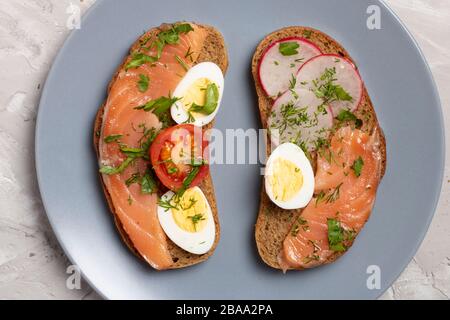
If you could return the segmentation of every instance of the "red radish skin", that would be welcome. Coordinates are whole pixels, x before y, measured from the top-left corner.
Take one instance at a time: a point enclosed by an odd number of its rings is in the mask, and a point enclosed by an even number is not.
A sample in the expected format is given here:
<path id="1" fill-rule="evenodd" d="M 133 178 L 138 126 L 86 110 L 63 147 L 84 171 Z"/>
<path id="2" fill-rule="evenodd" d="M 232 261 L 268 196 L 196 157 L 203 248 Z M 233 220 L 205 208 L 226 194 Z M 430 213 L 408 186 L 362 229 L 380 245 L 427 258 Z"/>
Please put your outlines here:
<path id="1" fill-rule="evenodd" d="M 272 43 L 264 52 L 258 67 L 258 73 L 259 81 L 265 93 L 269 97 L 276 97 L 288 90 L 290 81 L 293 75 L 295 76 L 304 63 L 313 57 L 323 54 L 321 51 L 316 45 L 305 38 L 297 37 L 288 37 Z M 286 42 L 295 42 L 300 43 L 299 54 L 292 56 L 283 56 L 275 47 L 280 44 Z M 294 63 L 297 69 L 291 68 L 291 63 Z M 303 59 L 303 62 L 295 62 L 296 59 Z M 275 61 L 279 63 L 279 65 L 275 65 Z M 306 53 L 301 53 L 306 49 Z M 290 69 L 294 69 L 292 73 Z M 271 60 L 269 56 L 273 57 Z"/>
<path id="2" fill-rule="evenodd" d="M 325 72 L 325 68 L 332 66 L 336 64 L 335 59 L 339 59 L 340 63 L 344 63 L 346 66 L 350 66 L 353 71 L 349 73 L 350 79 L 340 79 L 338 78 L 337 83 L 341 85 L 353 98 L 353 102 L 347 102 L 339 101 L 331 103 L 331 109 L 334 116 L 337 116 L 341 110 L 348 109 L 353 112 L 356 111 L 359 107 L 363 98 L 363 81 L 356 67 L 352 61 L 335 54 L 324 54 L 312 58 L 301 66 L 297 74 L 297 87 L 304 87 L 301 83 L 307 81 L 309 87 L 310 81 L 317 79 Z M 315 63 L 318 64 L 320 62 L 326 66 L 319 66 L 319 70 L 311 72 Z M 355 81 L 358 83 L 352 87 L 351 85 Z M 320 61 L 323 59 L 327 59 L 328 60 Z"/>
<path id="3" fill-rule="evenodd" d="M 316 119 L 315 113 L 318 113 L 318 107 L 322 104 L 322 100 L 316 97 L 312 91 L 305 89 L 300 89 L 296 92 L 297 98 L 292 91 L 286 91 L 283 95 L 276 99 L 272 108 L 272 112 L 268 120 L 268 125 L 271 135 L 271 143 L 273 149 L 283 143 L 294 142 L 299 144 L 303 142 L 308 151 L 314 151 L 316 147 L 316 143 L 319 138 L 324 139 L 328 139 L 331 130 L 333 126 L 333 115 L 330 107 L 325 107 L 328 114 L 317 114 L 317 123 L 313 123 L 312 127 L 309 121 L 294 127 L 289 127 L 283 132 L 277 129 L 283 118 L 281 114 L 282 107 L 288 103 L 292 102 L 297 109 L 308 108 L 307 111 L 310 120 Z"/>

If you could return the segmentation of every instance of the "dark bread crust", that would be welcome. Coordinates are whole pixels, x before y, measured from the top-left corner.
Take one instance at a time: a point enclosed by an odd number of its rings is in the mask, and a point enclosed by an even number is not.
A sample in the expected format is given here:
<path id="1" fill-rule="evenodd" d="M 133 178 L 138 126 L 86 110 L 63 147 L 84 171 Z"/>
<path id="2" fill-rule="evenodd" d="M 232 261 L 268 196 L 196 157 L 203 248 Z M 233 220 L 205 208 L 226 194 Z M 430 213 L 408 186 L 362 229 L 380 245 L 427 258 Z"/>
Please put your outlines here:
<path id="1" fill-rule="evenodd" d="M 205 261 L 212 255 L 216 248 L 220 238 L 220 226 L 213 182 L 210 174 L 199 187 L 204 193 L 210 205 L 213 215 L 216 228 L 216 233 L 215 242 L 211 250 L 207 253 L 203 255 L 195 255 L 187 252 L 174 244 L 171 240 L 167 238 L 168 247 L 174 262 L 170 269 L 179 269 L 195 265 Z M 198 28 L 206 30 L 208 34 L 202 50 L 194 64 L 205 62 L 213 62 L 217 64 L 225 74 L 228 68 L 228 56 L 223 37 L 218 30 L 210 26 L 193 24 Z M 106 187 L 100 173 L 100 180 L 108 205 L 113 216 L 115 224 L 120 235 L 127 246 L 135 255 L 144 260 L 134 246 L 128 235 L 125 231 L 115 212 L 115 209 L 110 195 Z M 100 136 L 106 100 L 99 110 L 95 119 L 93 139 L 95 150 L 99 159 L 99 148 Z M 159 27 L 151 29 L 139 38 L 132 46 L 130 50 L 130 54 L 138 48 L 141 40 L 156 36 L 159 32 L 167 29 L 170 25 L 164 24 Z M 120 71 L 125 67 L 128 57 L 126 57 L 123 62 L 116 71 L 108 87 L 108 94 Z M 212 123 L 205 127 L 205 130 L 211 129 L 215 124 Z"/>
<path id="2" fill-rule="evenodd" d="M 271 202 L 265 191 L 264 183 L 263 183 L 261 195 L 260 208 L 257 221 L 255 228 L 255 236 L 259 254 L 264 262 L 269 266 L 276 269 L 281 269 L 278 261 L 278 257 L 282 249 L 284 240 L 290 231 L 294 222 L 301 213 L 302 210 L 285 210 L 281 209 Z M 267 122 L 273 102 L 271 98 L 267 97 L 263 89 L 259 80 L 258 70 L 260 62 L 266 49 L 275 42 L 288 37 L 303 37 L 317 46 L 324 54 L 336 54 L 351 61 L 356 65 L 348 53 L 339 43 L 329 36 L 320 31 L 306 27 L 288 27 L 277 31 L 267 36 L 258 46 L 254 55 L 252 63 L 252 73 L 254 78 L 258 99 L 258 103 L 261 119 L 264 129 L 267 129 Z M 363 92 L 363 97 L 359 107 L 355 114 L 363 120 L 363 125 L 362 130 L 369 133 L 377 132 L 379 136 L 380 148 L 382 155 L 382 176 L 384 176 L 386 168 L 386 140 L 377 118 L 374 108 L 367 91 L 364 85 Z M 331 257 L 327 263 L 332 263 L 343 254 L 336 254 Z M 270 146 L 267 149 L 269 156 L 270 150 Z M 270 137 L 267 140 L 270 145 Z"/>

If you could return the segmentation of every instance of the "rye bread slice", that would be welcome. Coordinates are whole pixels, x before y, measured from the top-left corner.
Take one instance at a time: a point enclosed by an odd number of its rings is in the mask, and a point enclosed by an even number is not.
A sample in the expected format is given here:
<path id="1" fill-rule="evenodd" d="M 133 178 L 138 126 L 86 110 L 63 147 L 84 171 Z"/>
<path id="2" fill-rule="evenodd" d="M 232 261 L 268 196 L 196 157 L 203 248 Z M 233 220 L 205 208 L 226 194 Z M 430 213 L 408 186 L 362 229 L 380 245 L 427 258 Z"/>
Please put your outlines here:
<path id="1" fill-rule="evenodd" d="M 199 187 L 204 193 L 210 205 L 214 219 L 216 229 L 215 242 L 211 250 L 207 253 L 203 255 L 194 255 L 182 249 L 176 245 L 169 239 L 167 239 L 169 250 L 174 262 L 171 269 L 180 269 L 198 264 L 206 260 L 212 255 L 216 248 L 220 238 L 220 227 L 213 183 L 210 174 Z M 211 26 L 195 24 L 191 24 L 207 31 L 207 36 L 202 50 L 194 64 L 205 62 L 213 62 L 217 64 L 225 74 L 228 68 L 228 55 L 224 39 L 220 32 Z M 114 206 L 109 193 L 100 174 L 100 181 L 108 204 L 111 212 L 114 218 L 114 222 L 118 230 L 121 237 L 127 246 L 135 255 L 144 260 L 134 246 L 128 235 L 123 228 L 121 223 L 116 215 Z M 106 100 L 99 110 L 95 119 L 93 139 L 95 150 L 99 159 L 99 143 L 101 128 Z M 136 50 L 140 45 L 140 41 L 150 37 L 154 37 L 160 32 L 169 29 L 172 24 L 163 24 L 159 27 L 151 29 L 139 38 L 132 46 L 130 50 L 130 54 Z M 128 56 L 119 67 L 113 77 L 108 88 L 108 95 L 112 85 L 118 76 L 119 72 L 124 69 Z M 204 130 L 210 129 L 215 125 L 211 122 Z"/>
<path id="2" fill-rule="evenodd" d="M 260 204 L 260 208 L 255 229 L 255 236 L 259 254 L 263 261 L 269 266 L 276 269 L 281 269 L 277 259 L 282 249 L 284 240 L 290 231 L 294 222 L 301 213 L 302 210 L 283 210 L 272 203 L 267 195 L 263 182 Z M 266 49 L 275 42 L 288 37 L 302 37 L 313 43 L 325 54 L 336 54 L 348 59 L 356 65 L 348 53 L 339 43 L 329 36 L 320 31 L 307 27 L 294 27 L 284 28 L 273 33 L 264 38 L 257 48 L 252 61 L 252 72 L 257 92 L 260 115 L 263 128 L 267 130 L 267 122 L 274 101 L 266 95 L 259 80 L 258 69 L 261 60 Z M 374 108 L 367 91 L 364 85 L 363 92 L 363 97 L 359 107 L 355 114 L 359 118 L 363 120 L 363 125 L 362 130 L 369 133 L 376 131 L 379 135 L 381 154 L 382 152 L 382 175 L 383 177 L 386 169 L 386 141 L 382 130 L 379 124 Z M 334 254 L 327 263 L 332 263 L 343 254 Z M 268 136 L 267 140 L 268 146 L 268 156 L 270 151 L 270 139 Z"/>

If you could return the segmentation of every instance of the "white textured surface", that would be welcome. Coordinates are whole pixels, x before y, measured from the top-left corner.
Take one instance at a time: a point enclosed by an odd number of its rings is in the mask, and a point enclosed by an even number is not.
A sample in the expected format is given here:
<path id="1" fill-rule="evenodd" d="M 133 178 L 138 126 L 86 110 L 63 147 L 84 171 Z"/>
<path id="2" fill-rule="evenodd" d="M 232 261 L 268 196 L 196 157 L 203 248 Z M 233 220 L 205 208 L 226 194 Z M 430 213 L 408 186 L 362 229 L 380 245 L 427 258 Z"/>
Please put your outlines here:
<path id="1" fill-rule="evenodd" d="M 2 0 L 0 6 L 0 220 L 0 299 L 94 299 L 100 297 L 83 282 L 81 290 L 67 290 L 66 285 L 68 262 L 56 241 L 44 213 L 36 183 L 34 167 L 34 128 L 38 102 L 42 85 L 53 60 L 69 31 L 65 26 L 68 17 L 67 8 L 71 2 L 81 7 L 83 13 L 95 0 L 74 1 L 64 0 Z M 426 239 L 414 260 L 391 289 L 384 295 L 382 299 L 448 299 L 450 295 L 450 202 L 450 165 L 447 164 L 443 191 L 437 213 Z M 387 2 L 407 25 L 420 44 L 430 64 L 440 90 L 447 128 L 450 128 L 450 93 L 448 89 L 450 82 L 450 3 L 446 0 L 388 0 Z M 447 150 L 450 150 L 450 137 L 447 137 Z"/>

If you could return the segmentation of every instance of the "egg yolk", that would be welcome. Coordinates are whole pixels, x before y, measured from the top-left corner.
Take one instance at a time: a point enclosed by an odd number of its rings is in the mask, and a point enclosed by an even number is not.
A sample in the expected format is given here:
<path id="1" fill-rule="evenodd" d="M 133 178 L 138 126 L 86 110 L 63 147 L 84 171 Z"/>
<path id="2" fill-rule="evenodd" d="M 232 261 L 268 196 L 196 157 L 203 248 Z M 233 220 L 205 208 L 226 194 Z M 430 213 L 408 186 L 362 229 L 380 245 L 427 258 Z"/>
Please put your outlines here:
<path id="1" fill-rule="evenodd" d="M 207 204 L 203 196 L 195 189 L 188 189 L 184 194 L 179 201 L 181 202 L 177 205 L 177 209 L 173 208 L 172 211 L 173 218 L 178 227 L 187 232 L 194 233 L 202 231 L 206 227 L 208 216 L 207 217 L 208 208 Z"/>
<path id="2" fill-rule="evenodd" d="M 195 81 L 185 92 L 183 97 L 181 101 L 187 112 L 190 109 L 194 103 L 197 105 L 201 106 L 205 105 L 206 101 L 206 88 L 212 83 L 209 79 L 205 78 L 200 78 Z"/>
<path id="3" fill-rule="evenodd" d="M 286 202 L 292 200 L 295 196 L 301 189 L 303 185 L 304 180 L 302 171 L 292 162 L 288 160 L 279 158 L 273 164 L 273 171 L 271 176 L 269 176 L 269 183 L 272 189 L 273 195 L 277 201 L 281 201 Z"/>

